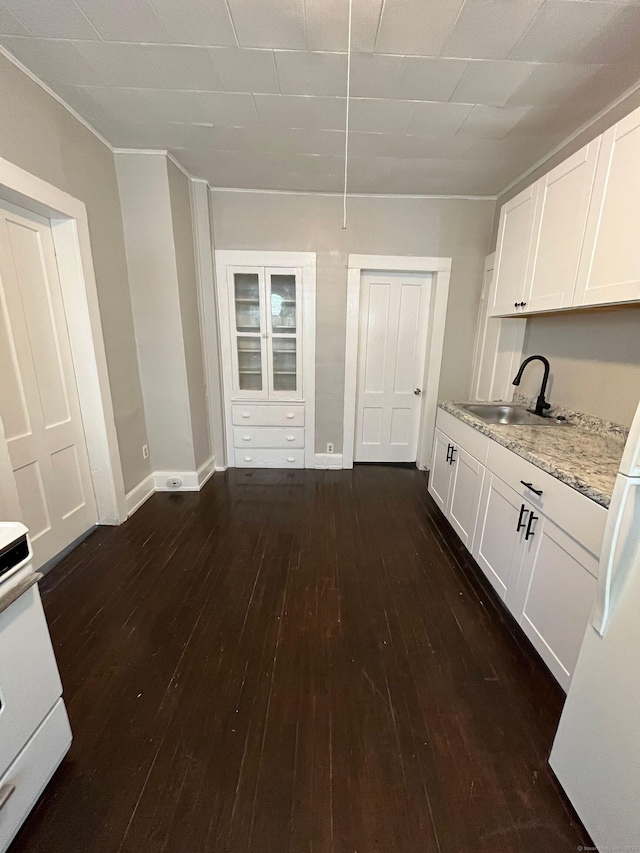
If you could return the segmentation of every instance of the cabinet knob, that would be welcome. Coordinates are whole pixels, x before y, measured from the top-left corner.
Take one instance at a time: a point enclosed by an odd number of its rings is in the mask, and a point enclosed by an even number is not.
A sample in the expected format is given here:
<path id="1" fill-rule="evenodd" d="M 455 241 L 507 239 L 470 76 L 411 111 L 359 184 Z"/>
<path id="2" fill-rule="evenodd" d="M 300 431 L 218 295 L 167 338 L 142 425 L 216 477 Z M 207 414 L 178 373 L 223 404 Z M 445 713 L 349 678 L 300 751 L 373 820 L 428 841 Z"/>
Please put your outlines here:
<path id="1" fill-rule="evenodd" d="M 521 484 L 523 485 L 532 492 L 539 496 L 542 496 L 543 492 L 543 490 L 539 490 L 535 488 L 534 487 L 532 483 L 523 481 L 521 480 Z"/>
<path id="2" fill-rule="evenodd" d="M 286 439 L 287 441 L 291 442 L 295 440 L 295 436 L 287 436 Z"/>
<path id="3" fill-rule="evenodd" d="M 538 520 L 538 516 L 534 515 L 534 513 L 530 511 L 529 519 L 525 536 L 525 540 L 527 540 L 535 535 L 535 532 L 531 529 L 533 522 Z"/>
<path id="4" fill-rule="evenodd" d="M 296 416 L 292 413 L 287 413 L 286 416 L 287 419 L 292 419 Z"/>
<path id="5" fill-rule="evenodd" d="M 249 436 L 246 435 L 242 437 L 244 441 L 249 441 L 251 440 L 251 436 Z"/>
<path id="6" fill-rule="evenodd" d="M 519 517 L 516 530 L 518 532 L 525 527 L 525 523 L 523 519 L 524 514 L 529 511 L 523 503 L 520 509 Z"/>
<path id="7" fill-rule="evenodd" d="M 247 419 L 251 417 L 250 413 L 241 413 L 242 418 L 243 418 Z"/>
<path id="8" fill-rule="evenodd" d="M 422 389 L 420 388 L 416 388 L 413 393 L 417 396 L 420 396 L 422 392 Z"/>
<path id="9" fill-rule="evenodd" d="M 252 461 L 253 457 L 249 456 L 245 456 L 243 460 L 247 462 Z"/>
<path id="10" fill-rule="evenodd" d="M 294 462 L 296 457 L 290 456 L 286 458 L 288 462 Z"/>

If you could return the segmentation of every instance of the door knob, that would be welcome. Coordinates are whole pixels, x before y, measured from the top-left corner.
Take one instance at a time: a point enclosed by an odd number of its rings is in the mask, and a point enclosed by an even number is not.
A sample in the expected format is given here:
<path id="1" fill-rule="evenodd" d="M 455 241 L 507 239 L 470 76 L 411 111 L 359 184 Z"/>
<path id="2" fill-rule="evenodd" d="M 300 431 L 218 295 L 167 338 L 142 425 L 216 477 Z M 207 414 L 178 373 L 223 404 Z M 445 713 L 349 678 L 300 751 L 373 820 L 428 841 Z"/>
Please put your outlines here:
<path id="1" fill-rule="evenodd" d="M 422 392 L 422 389 L 420 388 L 416 388 L 415 390 L 414 388 L 414 393 L 416 396 L 420 396 Z"/>

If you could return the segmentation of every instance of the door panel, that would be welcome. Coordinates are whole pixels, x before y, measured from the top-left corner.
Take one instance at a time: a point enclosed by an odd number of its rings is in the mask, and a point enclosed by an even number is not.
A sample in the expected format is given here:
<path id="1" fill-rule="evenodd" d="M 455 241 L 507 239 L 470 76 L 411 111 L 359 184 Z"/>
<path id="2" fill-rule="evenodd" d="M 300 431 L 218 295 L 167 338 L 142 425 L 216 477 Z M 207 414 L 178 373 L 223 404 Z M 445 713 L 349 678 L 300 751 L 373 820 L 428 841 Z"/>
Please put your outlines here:
<path id="1" fill-rule="evenodd" d="M 473 551 L 473 555 L 491 583 L 503 599 L 507 598 L 509 588 L 513 589 L 516 584 L 523 553 L 520 545 L 523 533 L 517 529 L 523 503 L 519 495 L 495 475 L 490 474 L 485 479 L 477 522 L 478 526 Z M 527 520 L 526 507 L 523 520 Z"/>
<path id="2" fill-rule="evenodd" d="M 301 269 L 288 269 L 266 268 L 265 275 L 267 318 L 266 328 L 268 347 L 269 399 L 301 399 L 303 395 L 302 380 L 302 357 L 300 332 L 302 324 L 301 307 Z"/>
<path id="3" fill-rule="evenodd" d="M 363 275 L 360 319 L 358 385 L 354 461 L 381 462 L 411 462 L 416 460 L 421 408 L 421 399 L 414 391 L 422 386 L 426 351 L 431 275 L 412 273 L 370 273 Z"/>
<path id="4" fill-rule="evenodd" d="M 429 473 L 429 482 L 428 489 L 441 511 L 445 513 L 447 505 L 452 474 L 452 467 L 447 459 L 449 449 L 451 445 L 450 439 L 440 430 L 436 428 L 434 434 L 433 451 L 431 469 Z"/>
<path id="5" fill-rule="evenodd" d="M 477 517 L 481 491 L 485 472 L 485 467 L 461 447 L 455 446 L 452 479 L 448 504 L 447 517 L 465 545 L 471 551 Z"/>
<path id="6" fill-rule="evenodd" d="M 41 565 L 61 551 L 97 522 L 97 516 L 92 484 L 50 223 L 45 219 L 7 204 L 0 209 L 0 351 L 5 357 L 0 360 L 0 409 L 22 512 L 32 538 L 35 564 Z"/>
<path id="7" fill-rule="evenodd" d="M 524 301 L 524 296 L 529 267 L 538 184 L 536 182 L 505 204 L 502 208 L 496 253 L 495 285 L 493 303 L 491 307 L 491 315 L 504 315 L 513 314 L 522 309 L 515 304 Z"/>

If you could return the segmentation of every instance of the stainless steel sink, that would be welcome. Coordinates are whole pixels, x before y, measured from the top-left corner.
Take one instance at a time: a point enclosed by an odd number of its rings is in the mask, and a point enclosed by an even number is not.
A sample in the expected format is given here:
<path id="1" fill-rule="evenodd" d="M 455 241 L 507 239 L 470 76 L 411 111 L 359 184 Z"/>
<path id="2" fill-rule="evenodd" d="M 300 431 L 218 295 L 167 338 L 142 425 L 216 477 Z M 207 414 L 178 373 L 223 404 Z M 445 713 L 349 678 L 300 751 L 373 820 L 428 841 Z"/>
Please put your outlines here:
<path id="1" fill-rule="evenodd" d="M 537 426 L 545 426 L 562 425 L 568 422 L 555 419 L 539 416 L 528 411 L 524 406 L 498 403 L 474 403 L 460 405 L 464 410 L 488 423 L 495 424 Z"/>

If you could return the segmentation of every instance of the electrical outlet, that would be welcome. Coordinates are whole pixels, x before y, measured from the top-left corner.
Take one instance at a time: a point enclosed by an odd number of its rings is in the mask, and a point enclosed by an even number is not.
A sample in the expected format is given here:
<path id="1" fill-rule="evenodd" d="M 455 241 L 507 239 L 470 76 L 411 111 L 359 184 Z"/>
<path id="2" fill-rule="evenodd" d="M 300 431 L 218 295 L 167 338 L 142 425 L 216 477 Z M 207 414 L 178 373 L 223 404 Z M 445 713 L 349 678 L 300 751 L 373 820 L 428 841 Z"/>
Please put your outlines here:
<path id="1" fill-rule="evenodd" d="M 327 453 L 333 453 L 334 451 L 334 447 L 333 443 L 329 442 L 328 444 L 327 442 Z"/>
<path id="2" fill-rule="evenodd" d="M 143 459 L 148 459 L 149 457 L 149 452 L 148 445 L 146 444 L 142 446 L 142 453 Z"/>

